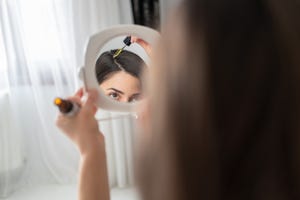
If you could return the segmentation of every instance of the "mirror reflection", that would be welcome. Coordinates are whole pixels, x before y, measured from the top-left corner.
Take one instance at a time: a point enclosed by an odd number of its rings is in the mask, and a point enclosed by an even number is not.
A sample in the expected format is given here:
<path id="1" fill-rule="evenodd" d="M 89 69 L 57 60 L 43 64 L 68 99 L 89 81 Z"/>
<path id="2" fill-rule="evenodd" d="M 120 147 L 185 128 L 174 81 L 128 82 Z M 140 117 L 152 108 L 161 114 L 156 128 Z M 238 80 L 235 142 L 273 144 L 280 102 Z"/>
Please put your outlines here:
<path id="1" fill-rule="evenodd" d="M 112 49 L 106 47 L 106 50 L 102 51 L 96 62 L 95 67 L 95 72 L 98 84 L 100 88 L 106 96 L 116 101 L 126 103 L 132 103 L 138 101 L 142 99 L 142 86 L 141 77 L 143 72 L 147 69 L 147 65 L 145 61 L 145 53 L 149 54 L 150 48 L 148 44 L 143 40 L 134 36 L 126 36 L 119 38 L 114 42 L 112 41 L 115 45 L 110 45 L 108 44 L 104 46 L 113 46 Z M 131 47 L 138 45 L 143 48 L 133 50 L 135 49 Z"/>

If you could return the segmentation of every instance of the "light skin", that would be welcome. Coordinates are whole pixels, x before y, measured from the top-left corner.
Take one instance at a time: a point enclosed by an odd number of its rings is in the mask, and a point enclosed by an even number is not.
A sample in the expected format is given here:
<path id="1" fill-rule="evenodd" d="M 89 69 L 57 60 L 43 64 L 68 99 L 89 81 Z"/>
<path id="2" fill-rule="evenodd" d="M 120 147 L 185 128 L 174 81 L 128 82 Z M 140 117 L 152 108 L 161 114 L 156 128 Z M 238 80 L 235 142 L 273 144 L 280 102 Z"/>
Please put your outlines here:
<path id="1" fill-rule="evenodd" d="M 141 93 L 141 87 L 140 80 L 134 76 L 126 72 L 122 71 L 117 71 L 119 72 L 116 72 L 107 79 L 102 83 L 101 82 L 100 87 L 105 94 L 109 97 L 117 101 L 122 102 L 129 103 L 134 102 L 140 99 Z"/>
<path id="2" fill-rule="evenodd" d="M 142 39 L 135 36 L 131 36 L 131 41 L 132 43 L 136 43 L 143 47 L 146 52 L 148 55 L 149 56 L 151 57 L 152 55 L 152 49 L 149 43 L 148 43 Z"/>
<path id="3" fill-rule="evenodd" d="M 83 90 L 81 89 L 73 96 L 68 99 L 80 105 L 81 109 L 75 116 L 69 117 L 60 114 L 56 120 L 56 124 L 73 143 L 75 144 L 79 151 L 80 155 L 80 164 L 78 196 L 78 200 L 110 200 L 106 158 L 104 136 L 99 130 L 98 123 L 94 116 L 97 110 L 95 104 L 97 96 L 97 91 L 91 90 L 87 92 L 88 97 L 86 101 L 82 103 L 81 99 L 83 95 Z"/>
<path id="4" fill-rule="evenodd" d="M 80 163 L 78 197 L 79 200 L 110 200 L 110 192 L 108 178 L 104 136 L 99 129 L 98 123 L 95 118 L 95 114 L 97 110 L 96 104 L 98 95 L 96 90 L 87 90 L 87 97 L 86 101 L 82 101 L 83 91 L 81 88 L 76 94 L 68 98 L 70 100 L 80 105 L 81 109 L 75 116 L 67 117 L 61 114 L 57 117 L 56 124 L 69 139 L 75 144 L 79 151 L 80 155 Z M 101 84 L 100 86 L 108 96 L 115 98 L 118 96 L 118 101 L 123 102 L 133 102 L 133 97 L 137 98 L 137 94 L 140 94 L 141 90 L 141 85 L 139 79 L 125 72 L 122 71 L 115 74 Z M 141 125 L 144 126 L 148 119 L 147 101 L 143 101 L 143 106 L 140 107 L 139 117 L 141 116 L 139 120 Z M 150 49 L 149 44 L 145 43 L 142 45 L 148 45 L 146 50 L 149 55 Z M 112 93 L 117 91 L 119 91 L 117 95 Z M 138 43 L 141 41 L 133 41 Z"/>
<path id="5" fill-rule="evenodd" d="M 80 101 L 83 96 L 83 91 L 81 88 L 74 96 L 67 98 L 70 100 L 80 105 L 81 109 L 75 116 L 69 117 L 59 114 L 56 124 L 62 131 L 78 148 L 80 155 L 80 163 L 78 197 L 79 200 L 109 200 L 110 196 L 109 187 L 104 137 L 99 128 L 98 123 L 94 116 L 97 110 L 95 103 L 98 95 L 96 90 L 91 90 L 87 91 L 88 99 L 84 102 Z M 125 72 L 121 71 L 116 74 L 105 81 L 101 87 L 106 88 L 106 91 L 115 91 L 110 88 L 116 88 L 122 92 L 119 100 L 123 102 L 130 102 L 132 98 L 137 96 L 140 92 L 140 81 L 136 78 Z"/>
<path id="6" fill-rule="evenodd" d="M 99 129 L 98 123 L 95 118 L 95 114 L 97 111 L 96 103 L 98 94 L 96 90 L 91 90 L 87 91 L 87 100 L 84 102 L 81 100 L 83 96 L 83 89 L 80 89 L 76 94 L 68 98 L 70 100 L 77 103 L 81 109 L 75 116 L 67 117 L 61 114 L 57 116 L 56 124 L 62 131 L 76 146 L 80 154 L 80 169 L 79 174 L 78 197 L 79 200 L 110 200 L 110 194 L 105 147 L 105 142 L 103 133 Z M 143 121 L 145 118 L 145 114 L 142 115 Z"/>
<path id="7" fill-rule="evenodd" d="M 115 73 L 102 83 L 101 82 L 100 87 L 106 95 L 115 100 L 120 102 L 129 103 L 139 100 L 140 100 L 141 96 L 141 85 L 140 80 L 136 77 L 126 72 L 122 71 Z M 135 36 L 131 36 L 131 41 L 132 43 L 136 43 L 143 47 L 147 54 L 150 56 L 152 55 L 152 49 L 149 43 L 148 43 L 142 39 Z"/>

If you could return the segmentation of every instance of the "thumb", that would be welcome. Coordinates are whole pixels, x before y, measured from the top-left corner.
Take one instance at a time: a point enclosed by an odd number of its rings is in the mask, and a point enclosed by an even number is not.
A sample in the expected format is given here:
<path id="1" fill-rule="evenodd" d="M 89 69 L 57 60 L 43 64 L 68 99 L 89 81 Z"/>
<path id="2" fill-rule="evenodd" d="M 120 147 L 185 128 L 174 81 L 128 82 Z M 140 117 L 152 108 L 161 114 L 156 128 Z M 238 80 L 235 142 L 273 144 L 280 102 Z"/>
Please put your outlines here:
<path id="1" fill-rule="evenodd" d="M 87 99 L 83 105 L 82 109 L 83 109 L 84 112 L 90 113 L 94 115 L 95 113 L 96 106 L 95 106 L 98 96 L 97 90 L 92 89 L 87 91 Z"/>

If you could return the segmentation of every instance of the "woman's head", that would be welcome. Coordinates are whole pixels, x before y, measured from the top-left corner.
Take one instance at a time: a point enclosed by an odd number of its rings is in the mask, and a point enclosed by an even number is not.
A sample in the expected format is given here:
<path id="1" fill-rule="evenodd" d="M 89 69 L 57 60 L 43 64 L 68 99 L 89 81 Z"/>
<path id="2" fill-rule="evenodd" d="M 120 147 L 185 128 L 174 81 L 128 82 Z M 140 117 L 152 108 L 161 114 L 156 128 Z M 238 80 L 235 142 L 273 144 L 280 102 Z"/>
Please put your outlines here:
<path id="1" fill-rule="evenodd" d="M 125 102 L 131 102 L 139 99 L 141 94 L 141 76 L 146 64 L 144 62 L 138 55 L 124 49 L 118 56 L 114 57 L 117 50 L 111 50 L 101 54 L 96 63 L 96 77 L 101 89 L 103 90 L 106 95 L 118 101 Z"/>
<path id="2" fill-rule="evenodd" d="M 168 26 L 160 44 L 159 55 L 155 52 L 155 68 L 151 68 L 148 94 L 160 94 L 150 96 L 149 103 L 149 126 L 153 137 L 147 141 L 149 147 L 144 153 L 143 160 L 140 164 L 140 182 L 145 199 L 211 199 L 298 199 L 300 175 L 299 137 L 300 101 L 299 62 L 300 42 L 299 5 L 292 1 L 282 1 L 236 0 L 226 1 L 196 0 L 187 0 L 181 5 L 182 10 Z"/>

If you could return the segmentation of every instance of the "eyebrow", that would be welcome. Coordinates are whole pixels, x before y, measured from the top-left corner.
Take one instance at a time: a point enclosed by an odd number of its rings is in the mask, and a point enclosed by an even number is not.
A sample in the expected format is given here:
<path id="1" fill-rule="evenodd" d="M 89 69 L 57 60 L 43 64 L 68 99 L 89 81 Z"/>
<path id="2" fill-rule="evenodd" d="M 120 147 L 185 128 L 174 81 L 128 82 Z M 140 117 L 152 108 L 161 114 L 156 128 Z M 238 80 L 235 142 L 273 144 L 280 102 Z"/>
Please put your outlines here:
<path id="1" fill-rule="evenodd" d="M 121 91 L 114 88 L 109 88 L 106 90 L 112 90 L 116 92 L 124 95 L 124 92 Z"/>
<path id="2" fill-rule="evenodd" d="M 140 93 L 136 93 L 132 95 L 131 94 L 131 98 L 142 94 Z"/>

